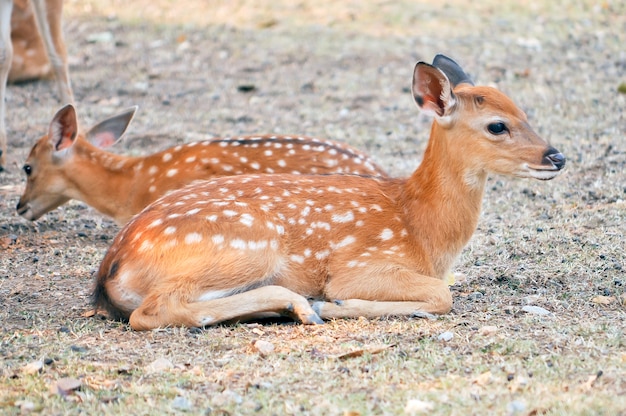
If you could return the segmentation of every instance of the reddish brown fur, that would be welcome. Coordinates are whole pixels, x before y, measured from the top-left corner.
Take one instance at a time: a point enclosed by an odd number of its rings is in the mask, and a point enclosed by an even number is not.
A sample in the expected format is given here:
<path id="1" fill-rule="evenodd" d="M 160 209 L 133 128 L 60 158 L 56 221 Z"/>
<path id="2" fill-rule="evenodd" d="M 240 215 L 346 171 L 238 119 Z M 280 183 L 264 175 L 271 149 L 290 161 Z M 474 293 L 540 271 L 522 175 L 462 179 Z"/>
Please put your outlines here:
<path id="1" fill-rule="evenodd" d="M 321 323 L 321 319 L 361 316 L 440 314 L 451 310 L 452 296 L 443 278 L 476 228 L 487 172 L 547 179 L 556 176 L 564 164 L 564 157 L 529 129 L 525 116 L 506 96 L 494 89 L 461 84 L 452 92 L 446 74 L 429 64 L 417 64 L 414 79 L 414 95 L 424 111 L 436 116 L 422 164 L 409 179 L 398 179 L 346 176 L 243 175 L 199 182 L 173 192 L 155 202 L 127 224 L 114 241 L 100 267 L 94 298 L 97 307 L 105 308 L 116 318 L 129 319 L 132 328 L 140 330 L 172 325 L 201 326 L 268 313 L 289 314 L 304 323 Z M 507 133 L 491 134 L 500 127 L 493 124 L 504 123 Z M 454 79 L 467 79 L 461 71 Z M 305 299 L 317 300 L 311 307 Z"/>
<path id="2" fill-rule="evenodd" d="M 89 142 L 86 136 L 95 142 L 104 136 L 104 146 L 113 144 L 121 134 L 111 132 L 97 126 L 88 132 L 63 142 L 53 127 L 58 119 L 69 109 L 59 111 L 51 124 L 50 133 L 42 137 L 32 149 L 25 163 L 30 171 L 26 187 L 17 207 L 18 212 L 32 221 L 71 199 L 81 200 L 104 214 L 114 218 L 118 223 L 123 224 L 149 204 L 167 192 L 199 179 L 246 173 L 307 173 L 312 174 L 341 173 L 386 176 L 385 172 L 365 154 L 344 144 L 316 138 L 288 136 L 255 136 L 219 138 L 176 146 L 146 157 L 128 157 L 107 152 Z M 123 133 L 122 124 L 127 125 L 134 111 L 129 111 L 99 124 L 114 124 Z M 74 132 L 77 128 L 75 118 L 64 129 Z"/>

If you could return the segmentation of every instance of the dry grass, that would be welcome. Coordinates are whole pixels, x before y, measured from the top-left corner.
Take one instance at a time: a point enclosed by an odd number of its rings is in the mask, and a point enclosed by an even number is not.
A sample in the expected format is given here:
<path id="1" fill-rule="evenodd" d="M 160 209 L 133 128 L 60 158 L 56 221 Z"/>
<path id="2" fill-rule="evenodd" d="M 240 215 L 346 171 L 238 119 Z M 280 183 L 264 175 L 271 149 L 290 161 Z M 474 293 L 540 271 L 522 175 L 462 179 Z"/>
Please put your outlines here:
<path id="1" fill-rule="evenodd" d="M 32 225 L 13 213 L 24 181 L 18 167 L 58 106 L 49 82 L 15 86 L 9 90 L 10 171 L 0 175 L 0 384 L 0 413 L 83 414 L 305 414 L 566 415 L 626 415 L 625 285 L 626 151 L 624 147 L 626 96 L 616 90 L 626 79 L 626 9 L 622 2 L 471 2 L 339 2 L 178 1 L 132 2 L 91 0 L 66 2 L 67 41 L 72 57 L 72 77 L 85 126 L 129 105 L 139 104 L 140 112 L 119 152 L 141 154 L 207 134 L 300 133 L 346 141 L 369 152 L 394 175 L 407 175 L 418 165 L 431 122 L 419 116 L 407 90 L 414 62 L 444 52 L 461 62 L 479 83 L 496 84 L 528 112 L 532 125 L 568 157 L 567 172 L 552 182 L 490 178 L 479 228 L 456 265 L 465 278 L 452 287 L 455 297 L 454 312 L 435 320 L 391 319 L 338 321 L 315 327 L 278 323 L 225 326 L 203 330 L 169 329 L 138 334 L 115 322 L 81 316 L 87 309 L 94 271 L 118 228 L 78 202 L 68 204 Z M 58 382 L 65 377 L 80 380 L 81 387 L 59 395 Z M 259 339 L 273 344 L 274 351 L 262 355 L 254 346 Z M 544 316 L 521 311 L 529 304 L 552 312 Z M 251 95 L 236 91 L 244 83 L 258 87 Z M 104 31 L 114 36 L 111 42 L 94 36 Z M 438 338 L 448 331 L 454 335 L 447 342 Z"/>

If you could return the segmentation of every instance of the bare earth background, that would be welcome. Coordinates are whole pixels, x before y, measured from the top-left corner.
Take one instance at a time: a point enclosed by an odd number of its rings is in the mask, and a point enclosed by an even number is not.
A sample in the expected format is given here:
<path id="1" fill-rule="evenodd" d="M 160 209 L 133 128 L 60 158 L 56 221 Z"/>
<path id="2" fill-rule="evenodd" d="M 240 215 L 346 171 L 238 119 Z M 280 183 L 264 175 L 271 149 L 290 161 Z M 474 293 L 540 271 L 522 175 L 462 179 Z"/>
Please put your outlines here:
<path id="1" fill-rule="evenodd" d="M 626 198 L 626 95 L 617 91 L 626 78 L 626 4 L 622 1 L 418 1 L 158 0 L 154 1 L 72 0 L 65 5 L 65 29 L 79 114 L 84 127 L 137 103 L 140 109 L 126 138 L 115 151 L 127 154 L 143 154 L 210 135 L 295 133 L 341 140 L 366 151 L 394 175 L 408 175 L 418 165 L 428 136 L 430 121 L 420 116 L 408 90 L 414 64 L 442 52 L 459 61 L 478 83 L 496 85 L 527 111 L 533 127 L 568 157 L 566 173 L 550 182 L 491 177 L 478 230 L 458 261 L 453 312 L 436 320 L 399 319 L 341 320 L 314 327 L 279 323 L 236 325 L 201 330 L 167 329 L 145 333 L 130 332 L 125 325 L 82 315 L 87 310 L 94 272 L 119 227 L 76 201 L 31 224 L 17 216 L 14 209 L 25 182 L 20 166 L 59 106 L 54 83 L 42 82 L 10 87 L 8 96 L 9 168 L 0 178 L 0 413 L 85 414 L 319 414 L 342 415 L 375 414 L 626 415 L 625 260 Z M 543 315 L 525 311 L 524 306 L 536 306 L 551 312 Z M 240 86 L 255 88 L 241 93 Z"/>

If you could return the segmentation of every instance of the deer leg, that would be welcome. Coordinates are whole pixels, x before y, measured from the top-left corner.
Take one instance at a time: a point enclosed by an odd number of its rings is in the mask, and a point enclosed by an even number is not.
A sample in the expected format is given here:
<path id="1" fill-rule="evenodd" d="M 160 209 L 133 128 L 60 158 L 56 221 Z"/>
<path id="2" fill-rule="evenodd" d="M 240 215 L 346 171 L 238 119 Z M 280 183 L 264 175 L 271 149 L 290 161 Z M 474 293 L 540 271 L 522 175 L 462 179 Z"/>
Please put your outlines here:
<path id="1" fill-rule="evenodd" d="M 331 299 L 339 299 L 334 302 L 315 302 L 312 306 L 313 310 L 323 319 L 364 317 L 369 318 L 384 316 L 419 316 L 431 314 L 443 314 L 449 312 L 452 306 L 452 297 L 448 286 L 440 279 L 429 277 L 404 269 L 384 270 L 383 266 L 380 275 L 376 278 L 364 278 L 363 274 L 342 275 L 340 280 L 330 281 L 326 289 L 326 298 Z M 364 281 L 368 282 L 367 286 L 358 283 Z"/>
<path id="2" fill-rule="evenodd" d="M 6 103 L 5 103 L 8 74 L 10 69 L 13 55 L 13 49 L 11 41 L 11 24 L 10 24 L 13 5 L 12 0 L 0 0 L 0 171 L 4 170 L 6 160 L 7 142 L 7 136 L 5 120 L 6 116 Z"/>
<path id="3" fill-rule="evenodd" d="M 61 53 L 55 45 L 53 38 L 58 40 L 58 44 L 63 45 L 63 40 L 61 23 L 62 17 L 62 1 L 54 5 L 57 9 L 51 10 L 47 10 L 46 4 L 45 0 L 32 0 L 35 18 L 44 46 L 53 69 L 59 90 L 60 98 L 63 104 L 74 104 L 74 99 L 69 77 L 69 72 L 67 62 L 61 55 Z M 49 17 L 53 19 L 53 23 L 49 21 Z"/>
<path id="4" fill-rule="evenodd" d="M 265 286 L 230 296 L 206 301 L 194 302 L 187 302 L 170 293 L 166 294 L 157 294 L 146 297 L 140 306 L 130 315 L 130 326 L 136 330 L 146 330 L 168 326 L 177 326 L 200 327 L 217 324 L 225 321 L 244 320 L 270 312 L 291 316 L 305 324 L 322 324 L 323 322 L 317 315 L 304 297 L 281 286 Z"/>

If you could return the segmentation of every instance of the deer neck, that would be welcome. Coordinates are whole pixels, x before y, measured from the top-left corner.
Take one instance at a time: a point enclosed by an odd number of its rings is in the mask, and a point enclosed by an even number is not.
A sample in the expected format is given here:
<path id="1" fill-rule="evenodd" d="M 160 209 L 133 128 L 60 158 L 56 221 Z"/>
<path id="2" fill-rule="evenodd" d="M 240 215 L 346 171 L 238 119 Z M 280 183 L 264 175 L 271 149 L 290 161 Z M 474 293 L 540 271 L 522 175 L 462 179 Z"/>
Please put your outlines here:
<path id="1" fill-rule="evenodd" d="M 431 262 L 435 276 L 442 278 L 448 273 L 454 262 L 475 231 L 481 210 L 481 205 L 487 174 L 483 169 L 476 170 L 465 164 L 461 150 L 454 146 L 454 141 L 447 137 L 450 132 L 435 122 L 432 127 L 430 139 L 421 164 L 407 182 L 404 205 L 409 224 L 416 239 L 416 244 L 424 249 Z M 464 140 L 464 137 L 455 137 L 454 140 Z"/>
<path id="2" fill-rule="evenodd" d="M 142 158 L 133 158 L 110 153 L 102 150 L 85 141 L 81 141 L 79 146 L 74 146 L 75 162 L 69 176 L 74 185 L 71 197 L 82 201 L 93 207 L 98 211 L 115 219 L 118 223 L 122 223 L 131 216 L 133 195 L 131 191 L 136 180 L 136 167 Z"/>

